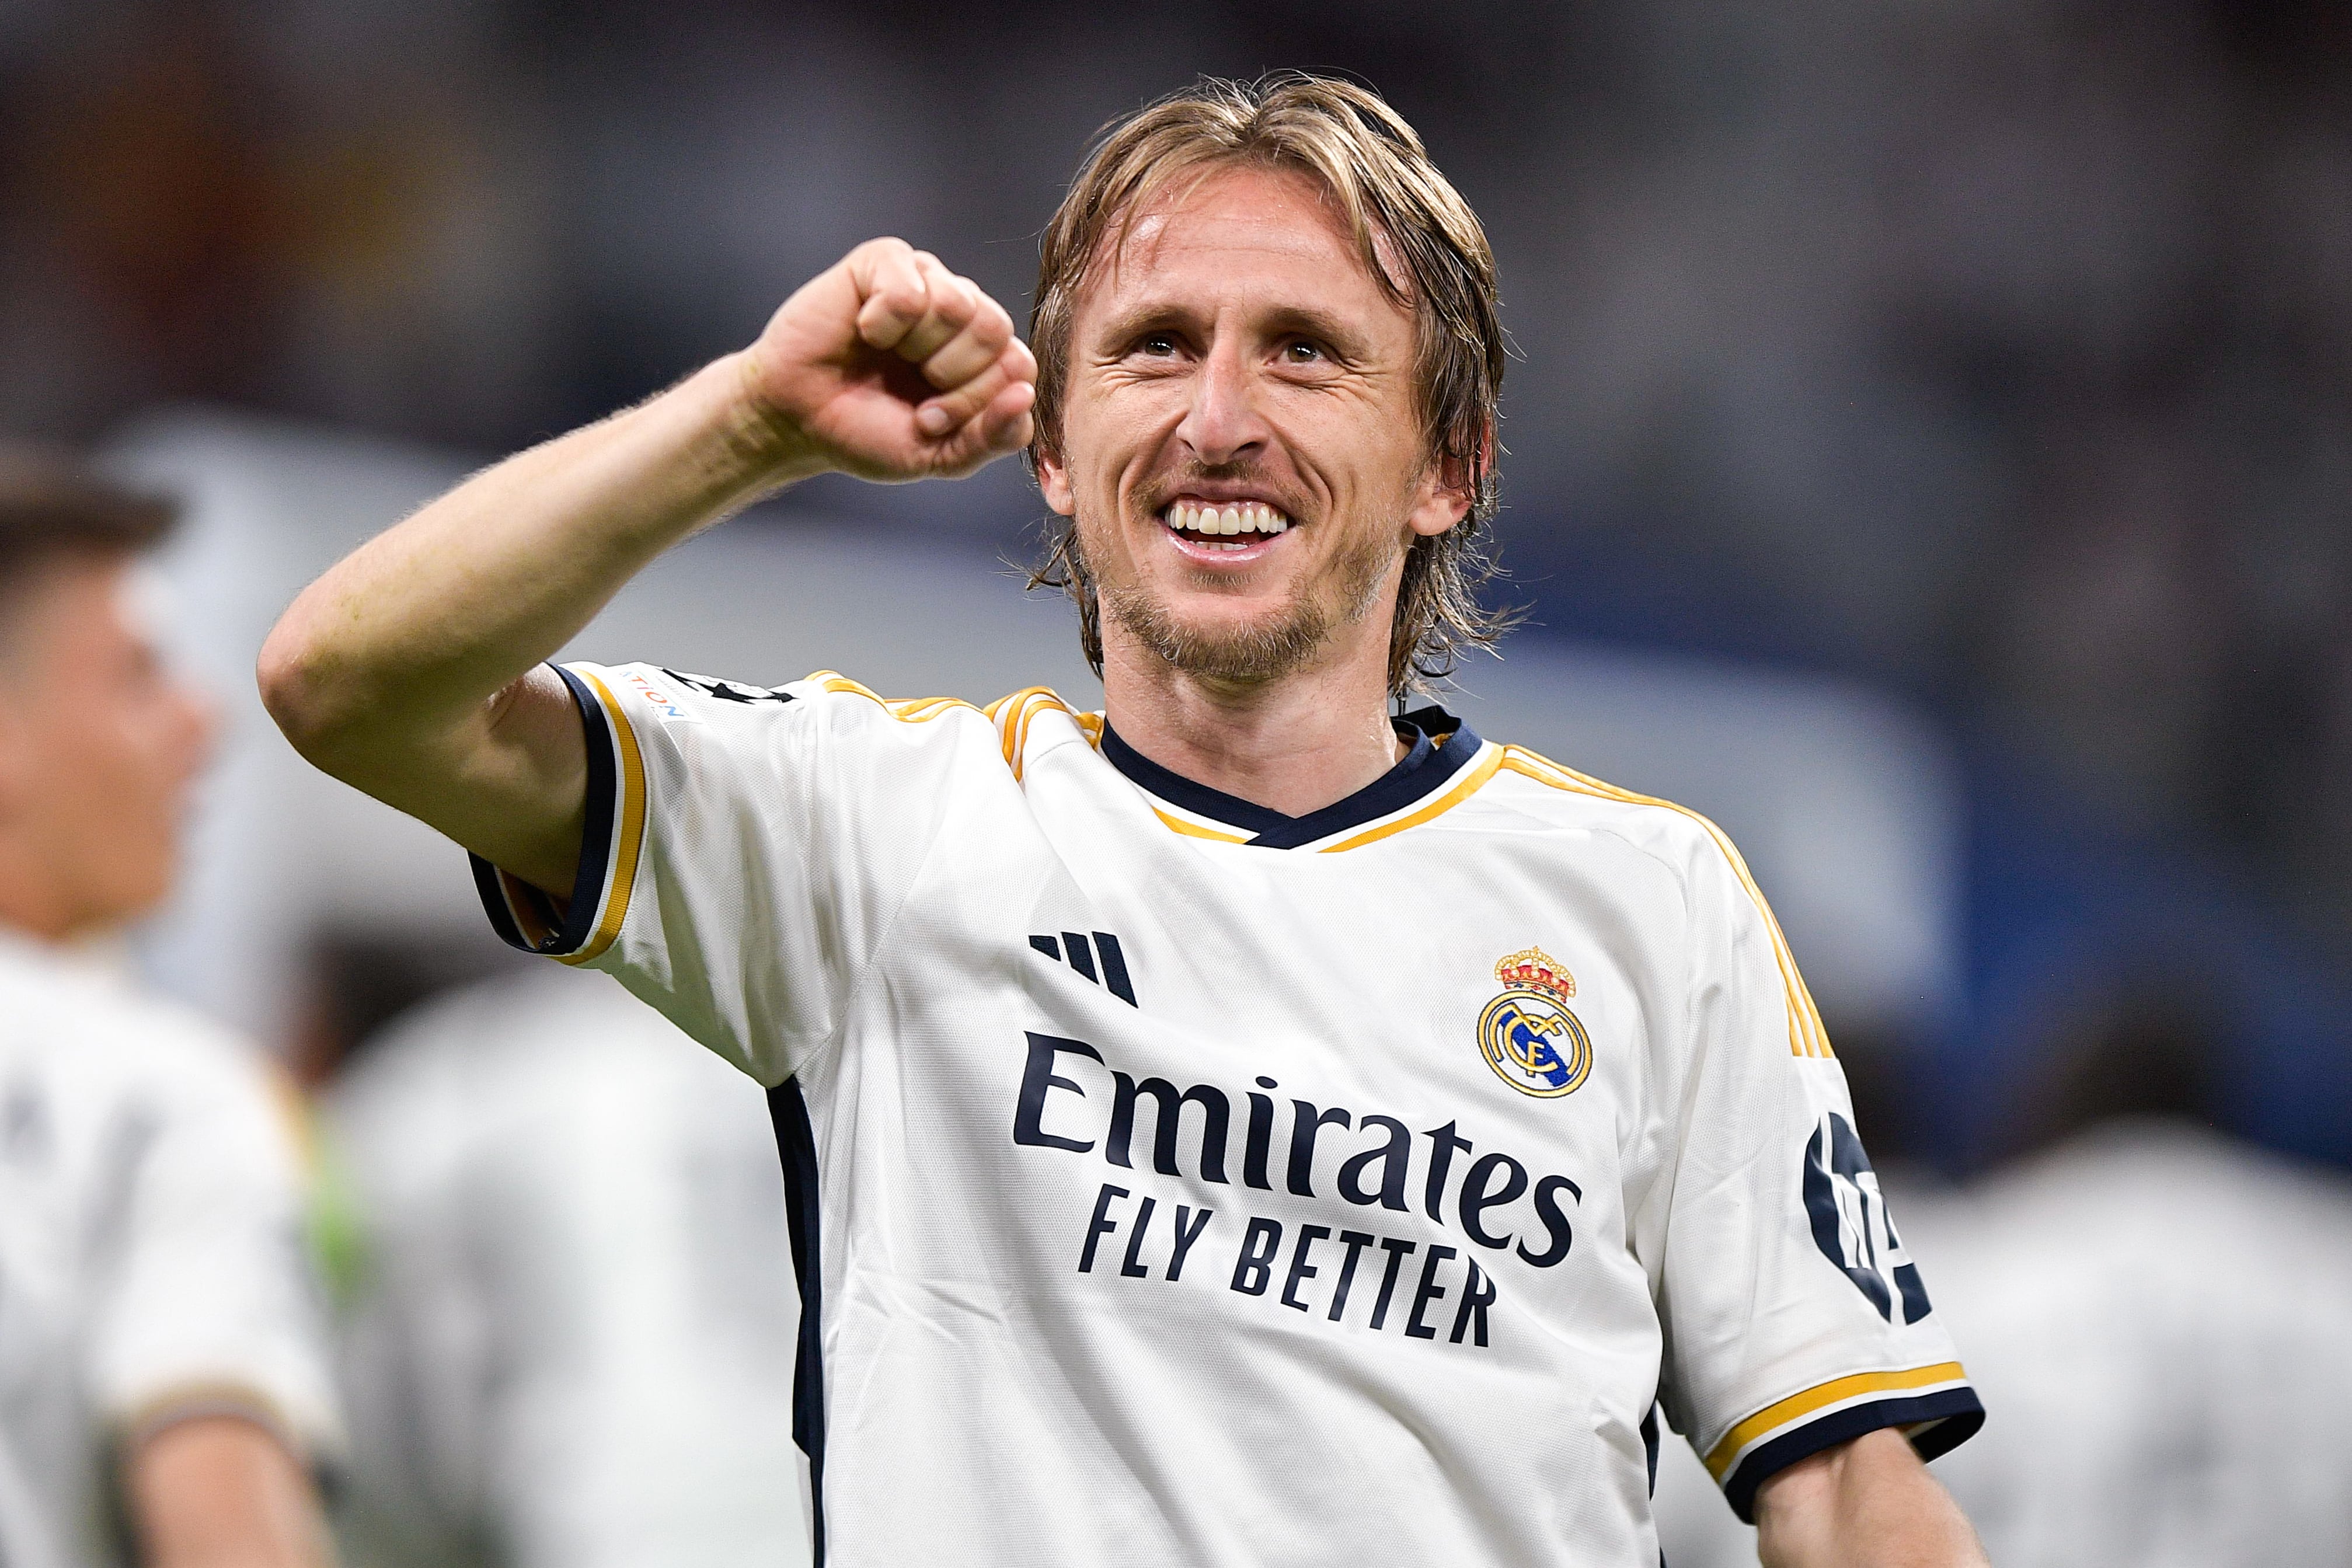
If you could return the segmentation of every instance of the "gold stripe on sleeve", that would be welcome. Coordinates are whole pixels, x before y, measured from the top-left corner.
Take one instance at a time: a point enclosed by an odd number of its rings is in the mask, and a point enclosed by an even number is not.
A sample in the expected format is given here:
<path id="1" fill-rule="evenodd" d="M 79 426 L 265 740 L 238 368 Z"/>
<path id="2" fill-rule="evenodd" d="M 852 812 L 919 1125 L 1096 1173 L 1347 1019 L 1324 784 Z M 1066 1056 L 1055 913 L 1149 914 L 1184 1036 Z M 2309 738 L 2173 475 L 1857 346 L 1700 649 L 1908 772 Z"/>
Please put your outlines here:
<path id="1" fill-rule="evenodd" d="M 1950 1362 L 1906 1370 L 1858 1373 L 1827 1382 L 1780 1401 L 1735 1425 L 1706 1456 L 1706 1464 L 1717 1480 L 1720 1482 L 1741 1454 L 1759 1439 L 1826 1407 L 1872 1394 L 1909 1391 L 1942 1384 L 1965 1383 L 1967 1375 L 1960 1363 Z"/>
<path id="2" fill-rule="evenodd" d="M 606 952 L 620 932 L 633 890 L 645 826 L 646 797 L 645 768 L 637 739 L 620 704 L 599 677 L 586 671 L 575 671 L 588 680 L 606 711 L 619 754 L 622 791 L 614 863 L 608 877 L 602 916 L 589 940 L 574 953 L 558 955 L 563 963 L 576 965 L 588 963 Z"/>
<path id="3" fill-rule="evenodd" d="M 1792 1054 L 1801 1057 L 1834 1058 L 1818 1011 L 1774 914 L 1736 847 L 1715 823 L 1701 814 L 1670 801 L 1636 794 L 1584 775 L 1519 746 L 1511 746 L 1503 765 L 1509 770 L 1559 790 L 1629 804 L 1655 806 L 1679 813 L 1702 826 L 1723 854 L 1762 915 L 1784 984 Z"/>

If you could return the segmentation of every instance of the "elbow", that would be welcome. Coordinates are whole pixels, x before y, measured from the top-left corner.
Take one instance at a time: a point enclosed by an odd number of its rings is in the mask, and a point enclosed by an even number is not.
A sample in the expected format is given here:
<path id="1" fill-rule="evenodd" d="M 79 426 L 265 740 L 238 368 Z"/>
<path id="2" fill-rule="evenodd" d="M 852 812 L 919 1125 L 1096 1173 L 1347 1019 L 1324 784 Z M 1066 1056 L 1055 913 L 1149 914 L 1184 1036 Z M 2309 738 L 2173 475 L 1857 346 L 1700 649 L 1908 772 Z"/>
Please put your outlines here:
<path id="1" fill-rule="evenodd" d="M 261 700 L 269 716 L 297 752 L 316 764 L 327 767 L 324 758 L 333 751 L 336 736 L 346 729 L 352 704 L 326 668 L 322 650 L 293 626 L 291 614 L 278 624 L 262 647 L 257 661 L 256 677 Z"/>

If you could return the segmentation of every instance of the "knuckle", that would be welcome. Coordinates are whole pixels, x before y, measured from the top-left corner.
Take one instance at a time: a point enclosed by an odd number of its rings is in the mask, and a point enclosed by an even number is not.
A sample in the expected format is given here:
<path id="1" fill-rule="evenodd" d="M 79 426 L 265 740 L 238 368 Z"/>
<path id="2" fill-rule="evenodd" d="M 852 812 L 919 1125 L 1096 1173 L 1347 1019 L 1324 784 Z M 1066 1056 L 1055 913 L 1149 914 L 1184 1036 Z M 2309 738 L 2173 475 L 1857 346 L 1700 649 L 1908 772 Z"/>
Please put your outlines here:
<path id="1" fill-rule="evenodd" d="M 903 259 L 910 249 L 904 241 L 892 237 L 877 237 L 865 241 L 853 247 L 844 259 L 851 265 L 875 268 L 887 268 L 892 262 Z"/>

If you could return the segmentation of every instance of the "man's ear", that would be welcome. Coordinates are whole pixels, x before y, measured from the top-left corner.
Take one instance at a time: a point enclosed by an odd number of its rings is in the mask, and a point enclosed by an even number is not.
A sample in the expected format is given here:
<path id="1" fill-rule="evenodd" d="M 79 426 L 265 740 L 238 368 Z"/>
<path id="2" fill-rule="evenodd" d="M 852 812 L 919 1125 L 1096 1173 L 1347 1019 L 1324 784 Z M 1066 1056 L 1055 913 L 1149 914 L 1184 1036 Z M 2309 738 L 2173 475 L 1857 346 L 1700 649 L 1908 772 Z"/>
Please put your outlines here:
<path id="1" fill-rule="evenodd" d="M 1433 537 L 1449 531 L 1471 513 L 1492 462 L 1496 447 L 1494 422 L 1487 420 L 1475 455 L 1437 456 L 1424 471 L 1409 521 L 1415 532 Z"/>
<path id="2" fill-rule="evenodd" d="M 1432 461 L 1423 475 L 1408 521 L 1414 532 L 1426 537 L 1443 534 L 1460 523 L 1471 512 L 1477 487 L 1464 477 L 1470 472 L 1469 463 L 1458 458 L 1439 458 Z"/>
<path id="3" fill-rule="evenodd" d="M 1067 471 L 1057 453 L 1041 439 L 1032 448 L 1033 460 L 1042 495 L 1049 508 L 1057 514 L 1069 517 L 1075 513 L 1075 502 Z"/>

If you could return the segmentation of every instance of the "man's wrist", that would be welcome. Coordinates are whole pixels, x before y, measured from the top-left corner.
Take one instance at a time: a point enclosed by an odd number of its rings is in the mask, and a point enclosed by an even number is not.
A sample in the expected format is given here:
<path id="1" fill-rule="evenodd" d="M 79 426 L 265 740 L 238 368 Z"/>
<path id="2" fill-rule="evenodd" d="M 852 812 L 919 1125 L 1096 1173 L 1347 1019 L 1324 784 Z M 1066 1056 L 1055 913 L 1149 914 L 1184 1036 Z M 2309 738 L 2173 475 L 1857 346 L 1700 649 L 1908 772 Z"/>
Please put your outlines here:
<path id="1" fill-rule="evenodd" d="M 722 399 L 721 426 L 730 460 L 739 465 L 747 483 L 760 494 L 769 494 L 832 469 L 834 465 L 798 421 L 776 408 L 761 392 L 757 349 L 743 349 L 717 360 L 701 374 L 710 378 L 713 391 Z"/>

